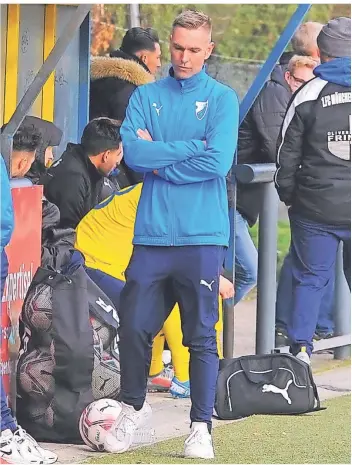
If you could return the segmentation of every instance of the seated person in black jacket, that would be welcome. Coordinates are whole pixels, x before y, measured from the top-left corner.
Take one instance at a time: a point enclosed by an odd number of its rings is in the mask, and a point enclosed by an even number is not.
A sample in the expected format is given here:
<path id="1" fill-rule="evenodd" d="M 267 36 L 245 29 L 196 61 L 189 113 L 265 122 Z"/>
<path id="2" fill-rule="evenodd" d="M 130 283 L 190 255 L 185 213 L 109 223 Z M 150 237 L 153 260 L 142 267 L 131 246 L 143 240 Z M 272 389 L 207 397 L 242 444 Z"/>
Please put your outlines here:
<path id="1" fill-rule="evenodd" d="M 60 228 L 75 228 L 80 221 L 99 201 L 105 177 L 120 164 L 123 154 L 120 133 L 120 122 L 104 117 L 91 120 L 84 129 L 80 144 L 69 143 L 60 159 L 56 161 L 41 180 L 44 186 L 44 193 L 48 200 L 58 206 L 60 213 Z"/>

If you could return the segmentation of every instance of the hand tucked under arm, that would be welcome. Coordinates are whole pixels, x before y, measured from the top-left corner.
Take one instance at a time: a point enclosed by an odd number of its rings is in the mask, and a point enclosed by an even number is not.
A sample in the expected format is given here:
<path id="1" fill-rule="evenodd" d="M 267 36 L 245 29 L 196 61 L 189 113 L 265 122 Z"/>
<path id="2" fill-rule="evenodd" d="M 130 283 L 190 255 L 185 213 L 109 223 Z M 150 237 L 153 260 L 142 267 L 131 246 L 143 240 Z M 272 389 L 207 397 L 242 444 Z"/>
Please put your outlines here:
<path id="1" fill-rule="evenodd" d="M 198 154 L 204 150 L 204 145 L 202 141 L 194 139 L 187 141 L 175 141 L 171 142 L 153 141 L 148 136 L 147 125 L 139 88 L 132 95 L 127 109 L 126 116 L 121 128 L 121 132 L 124 148 L 124 158 L 127 165 L 134 170 L 138 172 L 151 172 L 156 169 L 160 169 L 178 162 L 186 160 Z"/>
<path id="2" fill-rule="evenodd" d="M 213 119 L 204 144 L 203 140 L 203 151 L 195 156 L 191 157 L 186 160 L 172 164 L 161 169 L 156 168 L 159 176 L 167 180 L 176 184 L 186 184 L 205 181 L 226 176 L 232 165 L 238 137 L 238 127 L 239 109 L 238 100 L 235 92 L 229 90 L 229 92 L 225 93 L 218 103 L 216 118 Z"/>

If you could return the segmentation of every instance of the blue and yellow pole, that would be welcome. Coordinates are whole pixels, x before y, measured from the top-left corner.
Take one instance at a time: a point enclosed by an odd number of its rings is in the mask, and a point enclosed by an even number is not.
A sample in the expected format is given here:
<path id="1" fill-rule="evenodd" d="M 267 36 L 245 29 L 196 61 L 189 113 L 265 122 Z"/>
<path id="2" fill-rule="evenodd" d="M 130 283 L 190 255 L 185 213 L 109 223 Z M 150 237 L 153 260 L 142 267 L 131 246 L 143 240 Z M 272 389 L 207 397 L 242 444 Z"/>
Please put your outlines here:
<path id="1" fill-rule="evenodd" d="M 20 5 L 16 4 L 8 4 L 7 31 L 6 53 L 5 68 L 6 71 L 5 76 L 5 84 L 4 107 L 4 122 L 8 122 L 15 110 L 17 105 L 18 66 L 19 48 Z"/>
<path id="2" fill-rule="evenodd" d="M 55 45 L 56 33 L 56 25 L 57 9 L 55 4 L 45 5 L 44 26 L 44 36 L 43 59 L 44 62 Z M 55 86 L 54 73 L 53 71 L 44 85 L 42 93 L 42 118 L 49 121 L 54 121 Z"/>

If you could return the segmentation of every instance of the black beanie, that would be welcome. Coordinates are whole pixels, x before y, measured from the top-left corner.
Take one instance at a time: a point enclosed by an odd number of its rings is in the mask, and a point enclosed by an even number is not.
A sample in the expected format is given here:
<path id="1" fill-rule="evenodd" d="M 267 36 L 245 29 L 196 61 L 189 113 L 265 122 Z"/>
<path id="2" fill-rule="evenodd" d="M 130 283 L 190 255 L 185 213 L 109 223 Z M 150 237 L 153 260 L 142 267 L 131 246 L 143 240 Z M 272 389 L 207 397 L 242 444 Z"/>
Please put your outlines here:
<path id="1" fill-rule="evenodd" d="M 317 42 L 320 52 L 330 57 L 346 57 L 351 56 L 351 19 L 346 17 L 339 17 L 331 20 L 323 27 L 317 38 Z"/>

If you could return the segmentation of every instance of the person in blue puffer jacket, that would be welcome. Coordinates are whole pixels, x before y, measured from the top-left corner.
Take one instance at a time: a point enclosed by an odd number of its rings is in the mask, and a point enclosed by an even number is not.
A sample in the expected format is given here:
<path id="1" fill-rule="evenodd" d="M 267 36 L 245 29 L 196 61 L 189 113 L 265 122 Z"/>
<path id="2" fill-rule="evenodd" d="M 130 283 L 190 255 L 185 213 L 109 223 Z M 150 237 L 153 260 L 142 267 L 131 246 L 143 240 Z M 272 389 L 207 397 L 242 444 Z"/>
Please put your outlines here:
<path id="1" fill-rule="evenodd" d="M 105 439 L 105 450 L 112 452 L 125 452 L 150 423 L 151 409 L 145 400 L 147 378 L 150 362 L 151 342 L 162 326 L 169 313 L 170 303 L 178 303 L 180 307 L 183 333 L 183 343 L 190 350 L 191 433 L 185 444 L 185 456 L 191 458 L 213 458 L 214 454 L 211 436 L 211 421 L 215 398 L 215 390 L 219 364 L 214 327 L 218 319 L 218 307 L 219 277 L 229 239 L 228 203 L 225 178 L 232 164 L 237 143 L 239 108 L 237 95 L 233 90 L 208 76 L 205 71 L 204 62 L 210 56 L 214 45 L 211 41 L 211 19 L 204 14 L 194 11 L 185 11 L 174 20 L 170 41 L 172 67 L 168 77 L 157 82 L 138 87 L 131 96 L 121 131 L 126 164 L 135 171 L 144 173 L 144 182 L 138 208 L 133 240 L 134 250 L 125 274 L 126 284 L 121 295 L 121 315 L 120 346 L 122 412 Z"/>

